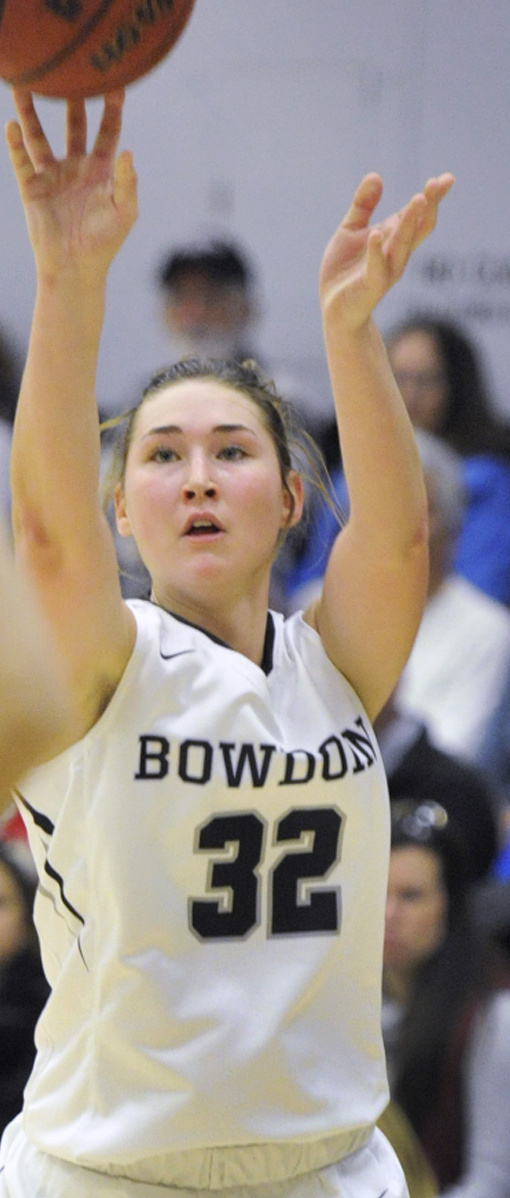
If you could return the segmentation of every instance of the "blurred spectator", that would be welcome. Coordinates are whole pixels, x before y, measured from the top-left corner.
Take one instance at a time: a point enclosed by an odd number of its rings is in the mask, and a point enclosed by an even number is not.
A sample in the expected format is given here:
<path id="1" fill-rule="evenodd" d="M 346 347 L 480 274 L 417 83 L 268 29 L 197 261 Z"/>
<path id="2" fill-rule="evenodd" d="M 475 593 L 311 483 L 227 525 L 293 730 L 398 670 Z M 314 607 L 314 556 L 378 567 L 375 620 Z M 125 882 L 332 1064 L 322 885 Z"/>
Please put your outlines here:
<path id="1" fill-rule="evenodd" d="M 12 341 L 6 330 L 0 327 L 0 512 L 4 518 L 9 515 L 11 498 L 9 476 L 12 429 L 21 376 L 21 365 Z"/>
<path id="2" fill-rule="evenodd" d="M 510 871 L 508 871 L 505 879 L 495 878 L 490 878 L 484 881 L 476 890 L 473 896 L 473 914 L 477 925 L 486 936 L 490 936 L 500 947 L 510 964 Z"/>
<path id="3" fill-rule="evenodd" d="M 510 612 L 505 605 L 493 599 L 456 572 L 453 567 L 456 538 L 463 519 L 465 496 L 461 458 L 433 434 L 417 430 L 416 435 L 428 493 L 430 569 L 428 598 L 420 628 L 399 688 L 399 706 L 426 724 L 432 742 L 446 752 L 477 762 L 489 723 L 499 704 L 510 668 Z M 329 549 L 338 530 L 338 523 L 332 511 L 322 504 L 320 517 L 310 531 L 305 558 L 295 566 L 287 581 L 291 592 L 288 602 L 289 609 L 306 608 L 321 590 L 325 548 Z M 346 495 L 337 492 L 340 503 L 346 508 Z"/>
<path id="4" fill-rule="evenodd" d="M 377 717 L 374 725 L 386 772 L 392 802 L 404 798 L 425 801 L 431 793 L 463 831 L 467 851 L 470 879 L 476 883 L 489 876 L 497 859 L 503 822 L 497 796 L 483 770 L 440 750 L 433 745 L 423 722 L 399 709 L 398 687 Z"/>
<path id="5" fill-rule="evenodd" d="M 32 914 L 36 883 L 28 848 L 18 842 L 16 845 L 0 842 L 0 1132 L 22 1108 L 23 1091 L 31 1070 L 35 1054 L 34 1029 L 49 992 L 49 988 L 43 973 Z"/>
<path id="6" fill-rule="evenodd" d="M 399 687 L 399 706 L 425 722 L 433 743 L 446 751 L 477 762 L 488 723 L 499 702 L 510 667 L 510 612 L 507 607 L 491 598 L 454 571 L 452 561 L 456 534 L 462 520 L 464 490 L 458 456 L 433 435 L 418 431 L 416 435 L 428 494 L 430 567 L 428 597 L 420 627 Z"/>
<path id="7" fill-rule="evenodd" d="M 440 1194 L 453 1198 L 507 1198 L 510 1193 L 510 1086 L 510 969 L 492 942 L 481 939 L 470 913 L 471 886 L 468 881 L 462 836 L 442 806 L 433 801 L 422 803 L 402 801 L 392 804 L 392 834 L 384 951 L 383 1024 L 391 1093 L 409 1119 L 420 1140 L 438 1180 Z"/>
<path id="8" fill-rule="evenodd" d="M 474 345 L 454 323 L 417 315 L 400 324 L 387 338 L 388 354 L 400 389 L 415 427 L 433 433 L 460 456 L 465 495 L 465 507 L 461 525 L 457 531 L 452 564 L 456 572 L 500 602 L 510 605 L 510 424 L 499 418 L 492 408 L 480 358 Z M 289 601 L 293 610 L 314 591 L 322 575 L 337 529 L 329 511 L 324 507 L 317 512 L 314 525 L 310 528 L 306 549 L 288 580 Z M 331 426 L 326 436 L 326 455 L 332 479 L 332 488 L 340 506 L 347 507 L 348 502 L 335 427 Z"/>
<path id="9" fill-rule="evenodd" d="M 399 325 L 387 339 L 388 353 L 396 379 L 415 426 L 434 433 L 461 456 L 466 494 L 466 510 L 456 545 L 453 565 L 456 571 L 497 600 L 510 604 L 510 425 L 497 416 L 492 406 L 481 360 L 474 344 L 458 326 L 448 321 L 419 315 Z"/>
<path id="10" fill-rule="evenodd" d="M 508 832 L 510 838 L 510 668 L 497 705 L 487 724 L 480 748 L 479 757 L 480 763 L 498 792 L 507 812 Z M 510 864 L 507 876 L 510 876 Z"/>
<path id="11" fill-rule="evenodd" d="M 186 357 L 213 358 L 231 358 L 241 362 L 256 355 L 251 344 L 252 331 L 258 315 L 258 306 L 255 294 L 255 275 L 246 255 L 237 245 L 227 241 L 212 240 L 175 248 L 161 263 L 158 278 L 163 294 L 165 319 L 175 360 Z"/>

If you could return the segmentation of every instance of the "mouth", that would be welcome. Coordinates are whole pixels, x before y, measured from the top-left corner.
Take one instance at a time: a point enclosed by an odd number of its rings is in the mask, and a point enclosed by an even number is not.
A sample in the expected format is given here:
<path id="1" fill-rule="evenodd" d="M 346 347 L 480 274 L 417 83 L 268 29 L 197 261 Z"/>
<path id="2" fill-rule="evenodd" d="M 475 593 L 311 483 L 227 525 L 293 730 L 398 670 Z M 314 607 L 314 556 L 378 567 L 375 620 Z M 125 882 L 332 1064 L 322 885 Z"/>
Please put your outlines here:
<path id="1" fill-rule="evenodd" d="M 195 517 L 190 520 L 185 527 L 184 534 L 189 539 L 203 540 L 216 537 L 225 531 L 219 522 L 212 518 L 204 516 L 205 517 Z"/>

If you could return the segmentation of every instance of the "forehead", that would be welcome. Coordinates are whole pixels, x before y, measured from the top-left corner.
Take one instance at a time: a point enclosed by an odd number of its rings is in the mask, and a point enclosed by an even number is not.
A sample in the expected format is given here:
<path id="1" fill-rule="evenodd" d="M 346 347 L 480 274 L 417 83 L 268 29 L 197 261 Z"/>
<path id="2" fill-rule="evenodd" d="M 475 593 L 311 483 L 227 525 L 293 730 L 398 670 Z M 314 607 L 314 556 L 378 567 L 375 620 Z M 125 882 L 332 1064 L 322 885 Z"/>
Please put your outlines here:
<path id="1" fill-rule="evenodd" d="M 389 345 L 389 358 L 408 361 L 417 367 L 431 363 L 439 363 L 441 357 L 439 349 L 432 334 L 425 330 L 418 329 L 405 331 L 395 337 L 394 341 Z"/>
<path id="2" fill-rule="evenodd" d="M 393 883 L 405 885 L 409 883 L 434 888 L 440 883 L 441 870 L 439 861 L 435 853 L 431 849 L 413 845 L 404 845 L 392 848 L 390 860 L 390 875 Z"/>
<path id="3" fill-rule="evenodd" d="M 271 438 L 265 424 L 262 411 L 249 396 L 213 379 L 190 379 L 168 385 L 144 400 L 137 417 L 137 435 L 143 435 L 153 428 L 176 424 L 184 432 L 207 431 L 221 425 L 243 425 L 258 436 Z"/>

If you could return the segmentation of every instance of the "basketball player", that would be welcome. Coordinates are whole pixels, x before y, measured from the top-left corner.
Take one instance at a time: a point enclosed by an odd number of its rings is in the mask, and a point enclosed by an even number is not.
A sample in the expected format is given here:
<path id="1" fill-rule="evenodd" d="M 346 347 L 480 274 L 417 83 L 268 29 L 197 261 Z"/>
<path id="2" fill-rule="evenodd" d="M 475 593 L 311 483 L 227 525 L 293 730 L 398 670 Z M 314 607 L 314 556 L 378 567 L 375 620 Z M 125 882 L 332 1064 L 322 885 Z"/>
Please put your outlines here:
<path id="1" fill-rule="evenodd" d="M 70 728 L 64 681 L 56 661 L 55 650 L 41 615 L 16 567 L 5 527 L 0 520 L 0 812 L 11 802 L 10 791 L 22 773 L 57 753 L 69 735 Z"/>
<path id="2" fill-rule="evenodd" d="M 399 213 L 368 230 L 383 187 L 376 174 L 364 178 L 321 263 L 320 290 L 326 345 L 351 499 L 351 517 L 333 549 L 322 596 L 313 609 L 286 622 L 266 611 L 271 563 L 281 538 L 301 515 L 303 487 L 291 461 L 280 404 L 251 368 L 186 362 L 156 376 L 127 426 L 115 497 L 119 532 L 134 537 L 152 580 L 151 600 L 122 601 L 111 535 L 97 502 L 99 446 L 94 384 L 108 267 L 136 218 L 136 180 L 129 153 L 116 158 L 123 95 L 109 94 L 93 151 L 87 155 L 85 106 L 67 105 L 67 157 L 56 161 L 27 91 L 15 92 L 19 120 L 8 125 L 7 137 L 37 265 L 37 299 L 13 443 L 13 494 L 18 544 L 71 670 L 79 733 L 60 756 L 21 781 L 20 800 L 41 878 L 36 914 L 52 994 L 37 1031 L 38 1054 L 21 1118 L 4 1133 L 2 1185 L 8 1198 L 151 1198 L 223 1191 L 235 1198 L 402 1197 L 406 1187 L 394 1153 L 374 1124 L 388 1099 L 380 1025 L 381 957 L 389 843 L 388 802 L 382 765 L 370 722 L 393 688 L 412 644 L 422 609 L 427 575 L 426 501 L 413 433 L 370 313 L 432 227 L 452 176 L 432 180 Z"/>

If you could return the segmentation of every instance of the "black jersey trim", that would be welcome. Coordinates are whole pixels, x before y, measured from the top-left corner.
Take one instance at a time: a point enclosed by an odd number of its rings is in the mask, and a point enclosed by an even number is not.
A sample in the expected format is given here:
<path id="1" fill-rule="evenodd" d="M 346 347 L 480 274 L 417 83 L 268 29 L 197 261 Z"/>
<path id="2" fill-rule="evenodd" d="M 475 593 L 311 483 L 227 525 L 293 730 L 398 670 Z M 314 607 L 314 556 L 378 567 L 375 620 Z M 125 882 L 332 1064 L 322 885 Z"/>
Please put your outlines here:
<path id="1" fill-rule="evenodd" d="M 261 664 L 261 668 L 265 675 L 269 675 L 273 668 L 274 649 L 275 641 L 275 626 L 272 614 L 268 612 L 263 650 Z"/>
<path id="2" fill-rule="evenodd" d="M 85 919 L 73 906 L 67 898 L 64 889 L 64 881 L 62 877 L 47 860 L 45 860 L 44 869 L 45 873 L 58 885 L 62 901 L 67 910 L 85 926 Z"/>
<path id="3" fill-rule="evenodd" d="M 42 813 L 37 811 L 20 792 L 16 788 L 15 793 L 17 798 L 30 813 L 36 826 L 40 828 L 49 835 L 52 836 L 56 827 L 49 818 Z"/>
<path id="4" fill-rule="evenodd" d="M 271 612 L 268 612 L 262 657 L 260 667 L 267 676 L 273 668 L 273 658 L 275 638 L 275 627 L 273 618 Z M 230 645 L 222 639 L 205 628 L 172 611 L 165 608 L 160 604 L 156 603 L 152 598 L 143 601 L 148 602 L 164 611 L 183 624 L 196 630 L 204 634 L 215 643 L 227 649 L 233 649 Z"/>
<path id="5" fill-rule="evenodd" d="M 85 919 L 74 907 L 68 899 L 65 893 L 64 886 L 64 879 L 45 857 L 44 870 L 48 877 L 57 883 L 62 901 L 67 910 L 85 926 Z M 36 810 L 17 789 L 15 792 L 18 799 L 29 812 L 36 826 L 50 836 L 54 834 L 55 826 L 49 818 L 42 813 Z"/>

